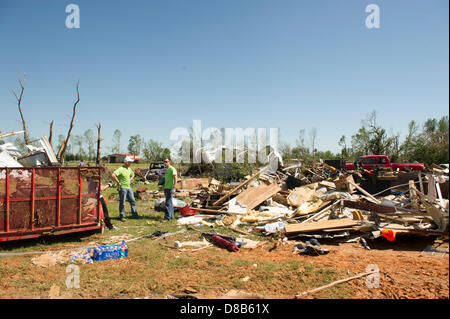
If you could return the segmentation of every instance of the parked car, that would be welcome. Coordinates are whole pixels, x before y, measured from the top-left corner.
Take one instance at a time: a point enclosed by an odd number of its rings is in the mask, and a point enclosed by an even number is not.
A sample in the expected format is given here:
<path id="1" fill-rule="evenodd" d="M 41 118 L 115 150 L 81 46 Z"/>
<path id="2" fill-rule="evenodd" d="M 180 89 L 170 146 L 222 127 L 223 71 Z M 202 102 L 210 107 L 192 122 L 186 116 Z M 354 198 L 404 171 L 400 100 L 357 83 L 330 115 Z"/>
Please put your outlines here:
<path id="1" fill-rule="evenodd" d="M 149 169 L 145 175 L 145 179 L 148 180 L 157 180 L 164 176 L 166 169 L 164 165 L 164 162 L 154 162 L 150 164 Z"/>

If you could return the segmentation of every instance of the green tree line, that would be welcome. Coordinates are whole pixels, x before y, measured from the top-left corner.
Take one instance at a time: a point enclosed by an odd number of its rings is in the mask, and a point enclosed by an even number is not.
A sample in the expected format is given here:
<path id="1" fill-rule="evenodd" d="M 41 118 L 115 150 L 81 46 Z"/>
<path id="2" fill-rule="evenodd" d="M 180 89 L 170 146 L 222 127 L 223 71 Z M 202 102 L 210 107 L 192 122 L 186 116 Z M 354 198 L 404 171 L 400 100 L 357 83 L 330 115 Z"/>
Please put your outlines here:
<path id="1" fill-rule="evenodd" d="M 307 135 L 305 129 L 300 129 L 294 145 L 280 143 L 279 151 L 285 161 L 291 161 L 300 160 L 305 163 L 316 161 L 320 159 L 343 159 L 347 161 L 353 161 L 361 155 L 388 155 L 392 162 L 417 162 L 429 164 L 449 163 L 449 119 L 448 114 L 438 119 L 430 118 L 421 123 L 413 120 L 409 122 L 407 135 L 402 141 L 399 134 L 390 134 L 377 120 L 377 114 L 374 110 L 361 120 L 361 127 L 351 136 L 341 136 L 337 142 L 341 149 L 339 153 L 334 153 L 328 150 L 324 151 L 315 149 L 317 131 L 314 127 Z M 125 151 L 124 143 L 128 153 L 143 157 L 149 162 L 160 161 L 165 157 L 170 156 L 170 150 L 154 139 L 146 140 L 138 134 L 131 136 L 126 144 L 121 140 L 122 134 L 120 130 L 116 129 L 113 134 L 112 145 L 107 152 L 120 153 Z M 96 145 L 97 141 L 92 130 L 88 129 L 83 134 L 75 135 L 70 139 L 65 158 L 66 161 L 77 160 L 94 160 L 96 155 Z M 55 153 L 59 150 L 64 139 L 64 135 L 59 135 L 56 142 Z M 13 142 L 20 147 L 25 147 L 23 140 L 18 137 Z M 1 139 L 0 144 L 5 143 Z"/>
<path id="2" fill-rule="evenodd" d="M 449 119 L 448 115 L 444 116 L 439 119 L 431 118 L 420 124 L 413 120 L 409 122 L 407 135 L 402 142 L 399 134 L 389 134 L 377 121 L 377 114 L 373 110 L 366 118 L 361 121 L 361 127 L 349 138 L 343 135 L 337 142 L 341 149 L 340 153 L 334 154 L 330 151 L 317 151 L 305 145 L 304 130 L 300 130 L 299 137 L 294 148 L 287 144 L 282 144 L 280 148 L 283 159 L 289 160 L 294 159 L 300 159 L 304 162 L 309 162 L 316 161 L 320 159 L 343 159 L 350 162 L 356 160 L 359 156 L 366 155 L 388 155 L 392 162 L 417 162 L 429 164 L 449 163 Z"/>

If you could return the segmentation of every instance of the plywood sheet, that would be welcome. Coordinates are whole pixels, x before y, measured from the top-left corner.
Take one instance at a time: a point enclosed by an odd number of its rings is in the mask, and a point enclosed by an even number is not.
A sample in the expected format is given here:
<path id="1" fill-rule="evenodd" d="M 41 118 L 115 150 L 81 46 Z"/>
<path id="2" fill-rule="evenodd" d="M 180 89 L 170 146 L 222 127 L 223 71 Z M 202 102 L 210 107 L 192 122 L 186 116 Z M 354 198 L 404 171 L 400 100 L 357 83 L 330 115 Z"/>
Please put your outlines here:
<path id="1" fill-rule="evenodd" d="M 314 222 L 309 223 L 293 224 L 289 224 L 285 226 L 286 234 L 291 234 L 307 232 L 319 231 L 329 229 L 346 228 L 356 226 L 360 224 L 358 222 L 350 218 L 345 218 L 341 219 L 325 220 Z"/>
<path id="2" fill-rule="evenodd" d="M 282 189 L 275 183 L 270 184 L 262 183 L 256 187 L 250 187 L 241 193 L 236 197 L 236 202 L 246 207 L 248 212 L 266 200 L 278 193 Z"/>

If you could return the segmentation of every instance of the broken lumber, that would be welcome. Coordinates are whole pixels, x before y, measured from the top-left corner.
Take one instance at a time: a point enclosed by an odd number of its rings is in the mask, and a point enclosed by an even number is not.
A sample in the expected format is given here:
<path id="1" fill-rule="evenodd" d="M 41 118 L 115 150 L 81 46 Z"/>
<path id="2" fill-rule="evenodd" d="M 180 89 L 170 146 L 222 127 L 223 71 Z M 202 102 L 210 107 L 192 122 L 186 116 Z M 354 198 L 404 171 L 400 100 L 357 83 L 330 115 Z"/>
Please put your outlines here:
<path id="1" fill-rule="evenodd" d="M 356 184 L 352 182 L 349 182 L 349 184 L 350 184 L 362 193 L 368 197 L 372 200 L 377 204 L 381 204 L 381 201 L 377 199 L 369 193 L 362 188 Z"/>
<path id="2" fill-rule="evenodd" d="M 410 201 L 411 199 L 413 209 L 419 210 L 419 205 L 418 196 L 416 192 L 415 192 L 417 189 L 413 180 L 409 180 L 409 187 Z"/>
<path id="3" fill-rule="evenodd" d="M 165 233 L 155 239 L 157 241 L 165 238 L 171 236 L 181 233 L 185 232 L 187 229 L 185 228 L 183 229 L 182 229 L 178 231 L 171 233 Z M 142 236 L 140 237 L 144 237 L 146 236 Z M 126 241 L 128 242 L 131 240 Z"/>
<path id="4" fill-rule="evenodd" d="M 420 173 L 418 174 L 419 184 L 420 190 L 423 194 L 424 193 L 424 189 L 423 185 L 422 174 Z"/>
<path id="5" fill-rule="evenodd" d="M 227 199 L 232 195 L 249 183 L 258 176 L 265 171 L 268 167 L 269 166 L 265 166 L 265 167 L 253 175 L 248 179 L 239 185 L 237 186 L 225 195 L 212 204 L 214 205 L 212 206 L 216 206 L 223 202 Z"/>
<path id="6" fill-rule="evenodd" d="M 297 298 L 301 298 L 309 294 L 311 294 L 328 288 L 336 285 L 362 277 L 367 276 L 371 274 L 378 273 L 378 271 L 373 271 L 369 272 L 361 273 L 360 274 L 344 279 L 339 280 L 323 286 L 310 290 L 303 292 L 295 296 Z"/>
<path id="7" fill-rule="evenodd" d="M 340 200 L 326 207 L 319 212 L 315 214 L 307 219 L 301 222 L 302 223 L 306 223 L 312 221 L 317 218 L 322 216 L 325 213 L 331 209 L 337 206 L 341 202 Z"/>
<path id="8" fill-rule="evenodd" d="M 238 233 L 245 235 L 250 235 L 250 233 L 236 228 L 234 227 L 229 227 L 230 229 Z"/>
<path id="9" fill-rule="evenodd" d="M 328 169 L 332 172 L 335 172 L 336 170 L 336 168 L 327 164 L 328 163 L 322 162 L 321 163 L 324 167 Z"/>

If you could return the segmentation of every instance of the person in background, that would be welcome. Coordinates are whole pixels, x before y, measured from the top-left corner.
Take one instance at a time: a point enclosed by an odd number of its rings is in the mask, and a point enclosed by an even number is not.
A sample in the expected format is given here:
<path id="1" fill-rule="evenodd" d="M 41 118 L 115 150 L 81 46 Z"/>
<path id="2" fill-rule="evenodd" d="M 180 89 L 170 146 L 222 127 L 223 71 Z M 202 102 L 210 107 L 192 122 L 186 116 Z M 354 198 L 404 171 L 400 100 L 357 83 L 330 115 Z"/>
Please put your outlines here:
<path id="1" fill-rule="evenodd" d="M 101 185 L 100 183 L 100 202 L 102 206 L 104 217 L 105 226 L 110 230 L 117 230 L 117 226 L 116 228 L 112 223 L 110 219 L 108 210 L 106 202 L 103 196 L 102 190 L 103 191 L 113 185 L 109 183 L 107 184 L 109 185 Z M 91 194 L 97 194 L 98 189 L 97 186 L 99 184 L 98 181 L 94 180 L 94 178 L 89 178 L 87 179 L 88 183 L 88 193 Z"/>
<path id="2" fill-rule="evenodd" d="M 137 219 L 141 217 L 138 214 L 136 207 L 136 203 L 133 192 L 131 188 L 131 182 L 134 177 L 134 173 L 130 166 L 133 160 L 127 157 L 126 157 L 124 161 L 124 165 L 115 170 L 112 175 L 113 180 L 116 182 L 119 188 L 119 217 L 120 221 L 125 221 L 125 199 L 129 202 L 131 206 L 132 218 Z"/>
<path id="3" fill-rule="evenodd" d="M 102 191 L 106 189 L 112 185 L 109 184 L 107 185 L 101 185 L 100 201 L 102 206 L 102 208 L 104 215 L 105 226 L 110 230 L 117 230 L 117 227 L 116 227 L 112 224 L 110 219 L 108 210 L 106 202 L 103 196 L 103 195 Z"/>
<path id="4" fill-rule="evenodd" d="M 166 168 L 164 187 L 165 201 L 165 209 L 164 222 L 169 221 L 174 218 L 174 211 L 172 199 L 175 192 L 175 186 L 177 182 L 177 172 L 175 168 L 170 164 L 170 160 L 167 158 L 164 159 L 164 164 Z"/>

